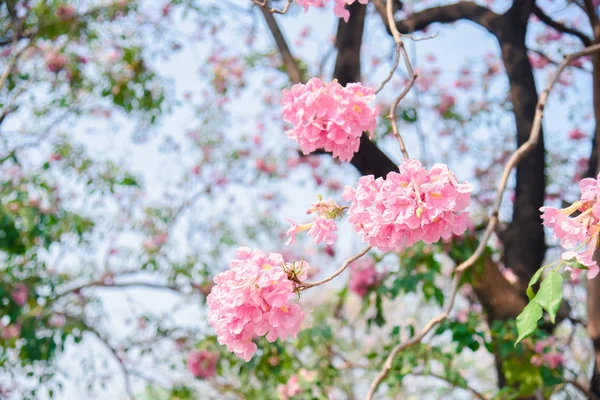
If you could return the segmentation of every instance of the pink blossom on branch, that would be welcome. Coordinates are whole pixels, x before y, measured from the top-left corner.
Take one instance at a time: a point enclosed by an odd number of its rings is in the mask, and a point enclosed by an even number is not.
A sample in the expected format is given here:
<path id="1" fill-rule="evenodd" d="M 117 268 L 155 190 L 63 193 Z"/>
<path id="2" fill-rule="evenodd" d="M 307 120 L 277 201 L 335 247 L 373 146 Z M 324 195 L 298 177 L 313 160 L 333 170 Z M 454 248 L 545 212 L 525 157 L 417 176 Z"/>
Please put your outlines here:
<path id="1" fill-rule="evenodd" d="M 532 356 L 530 360 L 531 364 L 539 367 L 545 364 L 550 368 L 553 369 L 563 366 L 565 362 L 564 358 L 556 345 L 556 341 L 554 337 L 549 337 L 549 338 L 541 340 L 535 343 L 534 349 L 535 355 Z"/>
<path id="2" fill-rule="evenodd" d="M 216 375 L 216 370 L 219 354 L 217 353 L 206 350 L 201 350 L 189 353 L 186 361 L 188 370 L 196 377 L 203 379 L 207 379 Z"/>
<path id="3" fill-rule="evenodd" d="M 350 265 L 350 272 L 349 289 L 362 298 L 365 297 L 369 290 L 375 287 L 381 282 L 383 275 L 375 269 L 375 263 L 373 259 L 361 259 Z"/>
<path id="4" fill-rule="evenodd" d="M 278 385 L 277 389 L 278 395 L 280 400 L 288 400 L 293 397 L 302 394 L 304 391 L 299 383 L 312 383 L 317 377 L 317 371 L 309 371 L 303 368 L 299 370 L 299 374 L 291 376 L 286 384 L 282 384 Z"/>
<path id="5" fill-rule="evenodd" d="M 289 219 L 287 219 L 291 224 L 290 228 L 287 232 L 288 240 L 285 245 L 289 245 L 295 243 L 295 234 L 308 230 L 308 235 L 312 237 L 317 245 L 322 242 L 328 245 L 333 245 L 337 240 L 337 226 L 335 222 L 342 215 L 344 208 L 339 205 L 333 200 L 323 201 L 319 196 L 319 201 L 313 203 L 311 208 L 307 210 L 307 214 L 315 213 L 315 217 L 312 223 L 300 225 Z"/>
<path id="6" fill-rule="evenodd" d="M 573 279 L 577 279 L 582 271 L 579 264 L 587 270 L 587 279 L 592 279 L 598 275 L 600 268 L 593 258 L 593 254 L 598 246 L 598 234 L 600 230 L 600 180 L 591 178 L 586 178 L 581 180 L 579 184 L 581 195 L 580 199 L 565 209 L 558 209 L 546 206 L 541 208 L 543 225 L 554 231 L 554 237 L 559 240 L 562 247 L 570 250 L 563 252 L 561 258 L 570 265 L 565 269 L 571 272 Z M 580 213 L 572 219 L 571 215 L 576 212 Z"/>
<path id="7" fill-rule="evenodd" d="M 316 244 L 323 242 L 329 245 L 334 244 L 337 240 L 337 226 L 334 220 L 322 217 L 316 217 L 308 233 L 309 236 L 313 237 Z"/>
<path id="8" fill-rule="evenodd" d="M 372 175 L 361 177 L 356 188 L 346 187 L 342 197 L 351 203 L 349 211 L 349 219 L 355 231 L 363 236 L 363 240 L 383 251 L 401 250 L 418 242 L 433 243 L 442 239 L 449 239 L 453 234 L 460 235 L 466 230 L 468 220 L 467 213 L 462 211 L 469 205 L 472 186 L 467 183 L 459 183 L 445 164 L 435 164 L 430 171 L 423 168 L 420 161 L 409 159 L 400 164 L 400 172 L 390 172 L 385 179 L 381 178 L 375 179 Z"/>
<path id="9" fill-rule="evenodd" d="M 272 342 L 279 338 L 284 340 L 298 334 L 304 315 L 299 305 L 294 301 L 297 296 L 295 282 L 306 278 L 309 265 L 303 261 L 286 264 L 282 255 L 278 253 L 265 253 L 245 247 L 237 248 L 235 259 L 230 262 L 230 269 L 215 276 L 214 280 L 215 284 L 207 298 L 209 324 L 215 329 L 219 343 L 226 345 L 229 350 L 248 362 L 258 348 L 252 340 L 255 336 L 265 336 L 268 341 Z"/>
<path id="10" fill-rule="evenodd" d="M 24 285 L 25 284 L 20 284 L 16 284 L 11 293 L 11 297 L 16 304 L 20 307 L 22 307 L 27 301 L 27 300 L 29 293 L 28 287 Z"/>
<path id="11" fill-rule="evenodd" d="M 365 131 L 372 132 L 376 129 L 377 110 L 368 106 L 375 98 L 374 90 L 363 86 L 361 83 L 351 83 L 343 87 L 335 81 L 326 84 L 318 78 L 312 78 L 305 84 L 295 84 L 291 89 L 282 91 L 283 119 L 294 126 L 285 133 L 288 137 L 297 141 L 303 153 L 308 154 L 318 149 L 323 149 L 330 152 L 342 161 L 350 161 L 359 148 L 360 144 L 360 138 Z"/>
<path id="12" fill-rule="evenodd" d="M 586 138 L 586 136 L 584 132 L 582 132 L 579 128 L 575 128 L 568 132 L 568 138 L 572 140 L 578 140 Z"/>
<path id="13" fill-rule="evenodd" d="M 357 0 L 333 0 L 335 4 L 334 7 L 334 12 L 337 17 L 343 18 L 345 22 L 348 22 L 350 15 L 349 11 L 345 7 L 346 5 L 350 5 L 356 2 Z M 322 7 L 327 4 L 328 4 L 330 0 L 296 0 L 298 4 L 305 8 L 305 12 L 310 7 Z M 369 0 L 358 0 L 362 4 L 367 4 Z"/>

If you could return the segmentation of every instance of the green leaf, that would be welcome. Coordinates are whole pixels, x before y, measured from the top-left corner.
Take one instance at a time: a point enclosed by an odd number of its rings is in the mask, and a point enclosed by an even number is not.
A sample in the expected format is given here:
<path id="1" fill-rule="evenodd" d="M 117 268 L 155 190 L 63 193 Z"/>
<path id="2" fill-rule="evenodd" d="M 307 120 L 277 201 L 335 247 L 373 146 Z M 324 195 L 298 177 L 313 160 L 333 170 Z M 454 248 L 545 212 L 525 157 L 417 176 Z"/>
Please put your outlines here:
<path id="1" fill-rule="evenodd" d="M 121 185 L 126 186 L 134 186 L 139 187 L 139 185 L 134 176 L 126 176 L 120 183 Z"/>
<path id="2" fill-rule="evenodd" d="M 535 294 L 532 289 L 532 286 L 536 284 L 540 279 L 542 274 L 545 267 L 542 267 L 533 275 L 528 285 L 528 287 L 526 292 L 529 299 L 530 300 L 532 300 L 535 296 Z"/>
<path id="3" fill-rule="evenodd" d="M 552 271 L 543 281 L 540 286 L 540 289 L 534 299 L 542 308 L 548 312 L 551 321 L 554 325 L 556 315 L 562 301 L 562 286 L 563 278 L 559 273 Z"/>
<path id="4" fill-rule="evenodd" d="M 542 307 L 535 301 L 531 301 L 523 310 L 520 315 L 516 318 L 516 322 L 517 328 L 519 335 L 515 343 L 515 347 L 522 340 L 532 334 L 537 327 L 538 320 L 542 317 L 543 313 Z"/>

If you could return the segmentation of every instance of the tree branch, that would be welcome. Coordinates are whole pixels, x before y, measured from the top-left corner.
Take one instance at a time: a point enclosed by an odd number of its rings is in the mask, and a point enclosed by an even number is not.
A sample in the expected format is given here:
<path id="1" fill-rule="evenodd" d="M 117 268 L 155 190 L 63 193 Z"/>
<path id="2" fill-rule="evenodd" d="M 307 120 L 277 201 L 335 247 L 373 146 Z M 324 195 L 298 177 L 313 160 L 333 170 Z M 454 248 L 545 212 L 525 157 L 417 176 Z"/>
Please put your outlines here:
<path id="1" fill-rule="evenodd" d="M 569 34 L 578 37 L 586 47 L 592 45 L 592 40 L 586 35 L 582 32 L 576 29 L 567 26 L 560 22 L 555 21 L 542 10 L 538 5 L 534 5 L 533 12 L 542 22 L 556 30 L 560 32 Z"/>
<path id="2" fill-rule="evenodd" d="M 510 174 L 516 166 L 525 156 L 536 148 L 541 132 L 541 124 L 546 103 L 551 90 L 561 74 L 571 61 L 577 58 L 588 55 L 600 50 L 600 43 L 567 56 L 556 71 L 538 100 L 534 119 L 528 140 L 517 149 L 510 157 L 504 169 L 498 188 L 493 210 L 486 231 L 475 252 L 465 261 L 456 267 L 449 298 L 442 312 L 433 318 L 409 341 L 397 344 L 387 358 L 381 370 L 372 382 L 366 399 L 371 400 L 382 381 L 386 378 L 393 366 L 394 359 L 401 351 L 418 343 L 438 324 L 447 319 L 449 314 L 453 307 L 458 290 L 461 276 L 464 271 L 472 266 L 483 253 L 498 221 L 498 213 Z"/>
<path id="3" fill-rule="evenodd" d="M 484 396 L 476 390 L 469 386 L 464 387 L 455 382 L 450 379 L 438 374 L 434 373 L 412 373 L 411 371 L 410 375 L 416 376 L 427 377 L 433 377 L 439 380 L 444 381 L 456 388 L 462 389 L 472 394 L 476 398 L 482 400 L 487 400 Z"/>
<path id="4" fill-rule="evenodd" d="M 82 319 L 65 314 L 62 314 L 75 321 L 84 327 L 84 329 L 93 335 L 107 348 L 117 361 L 122 373 L 124 378 L 125 390 L 127 397 L 130 400 L 134 399 L 131 383 L 130 374 L 124 362 L 119 355 L 117 350 L 112 346 L 107 338 L 97 330 L 93 327 L 88 324 L 84 321 Z"/>
<path id="5" fill-rule="evenodd" d="M 492 32 L 494 28 L 495 19 L 500 16 L 487 8 L 469 1 L 465 1 L 448 5 L 433 7 L 424 10 L 411 15 L 407 19 L 395 22 L 398 31 L 405 34 L 423 30 L 433 23 L 452 23 L 461 20 L 468 20 L 476 23 Z M 383 20 L 386 21 L 387 17 L 386 13 L 381 5 L 383 0 L 374 0 L 377 8 Z"/>
<path id="6" fill-rule="evenodd" d="M 69 289 L 56 295 L 52 300 L 56 300 L 69 294 L 75 293 L 88 288 L 105 288 L 109 289 L 130 288 L 142 288 L 164 290 L 175 292 L 179 294 L 181 293 L 181 288 L 174 285 L 165 285 L 146 282 L 134 282 L 112 283 L 107 283 L 102 279 L 100 280 L 86 283 L 71 289 Z"/>
<path id="7" fill-rule="evenodd" d="M 350 13 L 350 17 L 347 24 L 340 19 L 336 37 L 336 46 L 338 50 L 333 76 L 337 79 L 341 85 L 345 85 L 351 82 L 359 82 L 361 79 L 361 63 L 360 54 L 364 25 L 364 21 L 366 14 L 366 6 L 357 2 L 348 7 Z M 359 150 L 353 157 L 350 163 L 364 175 L 373 175 L 376 177 L 383 177 L 391 171 L 397 170 L 397 165 L 380 149 L 369 139 L 367 134 L 363 134 L 360 140 L 360 145 Z"/>
<path id="8" fill-rule="evenodd" d="M 368 246 L 360 252 L 353 256 L 347 259 L 342 263 L 341 267 L 328 277 L 318 281 L 312 282 L 303 282 L 298 285 L 298 290 L 302 291 L 310 288 L 324 284 L 332 280 L 343 272 L 349 265 L 363 256 L 373 247 Z"/>
<path id="9" fill-rule="evenodd" d="M 252 2 L 260 7 L 264 10 L 272 14 L 286 14 L 292 2 L 292 0 L 286 0 L 286 3 L 283 9 L 280 10 L 273 7 L 271 8 L 268 7 L 267 0 L 263 0 L 262 2 L 258 0 L 252 0 Z"/>
<path id="10" fill-rule="evenodd" d="M 263 7 L 259 7 L 262 12 L 268 27 L 275 41 L 281 55 L 284 66 L 291 82 L 298 83 L 304 81 L 302 74 L 294 57 L 293 56 L 285 38 L 273 14 Z"/>
<path id="11" fill-rule="evenodd" d="M 397 140 L 402 153 L 405 158 L 406 159 L 410 158 L 402 137 L 399 132 L 396 116 L 397 107 L 402 99 L 405 97 L 413 86 L 418 75 L 414 71 L 400 34 L 395 24 L 393 16 L 393 0 L 387 0 L 386 9 L 388 26 L 391 32 L 396 45 L 397 59 L 401 53 L 409 78 L 407 85 L 401 93 L 396 98 L 391 105 L 388 118 L 391 120 L 392 130 L 393 134 Z M 397 63 L 395 65 L 397 68 Z"/>
<path id="12" fill-rule="evenodd" d="M 584 2 L 584 9 L 588 16 L 591 23 L 592 27 L 594 30 L 594 35 L 598 37 L 598 30 L 600 27 L 600 18 L 599 18 L 597 13 L 596 12 L 596 8 L 594 4 L 593 0 L 583 0 Z"/>

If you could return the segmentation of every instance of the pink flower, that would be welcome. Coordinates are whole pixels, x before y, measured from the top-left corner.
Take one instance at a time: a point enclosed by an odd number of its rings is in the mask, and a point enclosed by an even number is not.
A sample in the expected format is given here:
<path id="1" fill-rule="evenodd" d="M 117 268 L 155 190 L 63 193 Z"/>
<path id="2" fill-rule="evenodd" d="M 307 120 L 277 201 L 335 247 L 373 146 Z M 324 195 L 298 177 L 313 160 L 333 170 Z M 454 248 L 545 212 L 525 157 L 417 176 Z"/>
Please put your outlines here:
<path id="1" fill-rule="evenodd" d="M 290 245 L 295 243 L 295 236 L 296 234 L 306 230 L 310 229 L 311 225 L 309 224 L 303 225 L 299 225 L 292 220 L 286 218 L 287 221 L 291 223 L 291 227 L 288 230 L 286 234 L 289 237 L 287 241 L 286 240 L 286 245 Z"/>
<path id="2" fill-rule="evenodd" d="M 328 245 L 333 245 L 337 240 L 337 226 L 335 222 L 343 213 L 344 208 L 340 206 L 333 200 L 323 201 L 319 195 L 319 201 L 312 204 L 312 207 L 307 212 L 308 214 L 315 213 L 313 221 L 304 225 L 297 225 L 294 221 L 287 219 L 292 225 L 287 232 L 288 240 L 285 245 L 289 245 L 294 243 L 296 233 L 308 230 L 308 235 L 312 237 L 316 244 L 323 242 Z"/>
<path id="3" fill-rule="evenodd" d="M 586 136 L 580 129 L 576 128 L 569 131 L 568 138 L 572 140 L 579 140 L 585 138 Z"/>
<path id="4" fill-rule="evenodd" d="M 577 243 L 585 241 L 587 231 L 587 227 L 579 220 L 569 218 L 569 214 L 555 208 L 546 206 L 540 208 L 542 215 L 543 225 L 551 229 L 554 229 L 554 237 L 560 240 L 561 246 L 568 248 L 575 247 Z"/>
<path id="5" fill-rule="evenodd" d="M 162 233 L 154 236 L 147 240 L 143 243 L 143 247 L 148 251 L 152 252 L 156 251 L 163 245 L 167 242 L 168 238 L 168 233 Z"/>
<path id="6" fill-rule="evenodd" d="M 456 315 L 456 320 L 459 322 L 464 324 L 465 323 L 468 321 L 469 313 L 470 313 L 469 309 L 462 309 L 458 311 Z"/>
<path id="7" fill-rule="evenodd" d="M 539 367 L 543 365 L 543 360 L 541 356 L 537 354 L 536 354 L 531 357 L 530 362 L 533 365 Z"/>
<path id="8" fill-rule="evenodd" d="M 580 199 L 564 209 L 558 209 L 551 207 L 541 207 L 543 225 L 554 230 L 554 237 L 560 240 L 561 246 L 568 249 L 575 249 L 563 253 L 561 257 L 564 261 L 574 260 L 585 267 L 588 279 L 592 279 L 598 275 L 600 268 L 593 258 L 594 253 L 598 246 L 598 235 L 600 231 L 600 180 L 591 178 L 585 178 L 580 181 L 579 185 L 581 194 Z M 571 272 L 573 280 L 577 280 L 582 271 L 576 263 L 570 262 L 566 269 Z M 581 214 L 573 218 L 569 217 L 577 211 Z M 583 251 L 576 251 L 585 246 Z"/>
<path id="9" fill-rule="evenodd" d="M 317 377 L 317 372 L 315 371 L 309 371 L 303 368 L 302 367 L 299 371 L 299 375 L 302 379 L 302 381 L 307 382 L 309 383 L 314 381 Z"/>
<path id="10" fill-rule="evenodd" d="M 455 106 L 455 97 L 447 93 L 442 93 L 440 97 L 440 102 L 438 106 L 437 105 L 437 110 L 440 115 L 443 115 L 447 113 L 451 108 Z"/>
<path id="11" fill-rule="evenodd" d="M 565 361 L 563 357 L 560 353 L 556 352 L 552 352 L 554 353 L 550 353 L 544 354 L 543 358 L 546 364 L 549 368 L 554 369 L 564 365 Z"/>
<path id="12" fill-rule="evenodd" d="M 549 337 L 549 338 L 541 340 L 535 343 L 534 350 L 536 353 L 530 360 L 531 364 L 539 367 L 545 364 L 550 368 L 553 369 L 557 368 L 563 365 L 565 361 L 562 355 L 556 347 L 556 342 L 553 337 Z"/>
<path id="13" fill-rule="evenodd" d="M 51 153 L 48 160 L 49 162 L 53 162 L 62 160 L 62 156 L 59 154 L 55 153 Z"/>
<path id="14" fill-rule="evenodd" d="M 20 326 L 18 325 L 12 325 L 4 326 L 0 325 L 1 332 L 0 334 L 0 338 L 4 340 L 10 340 L 19 337 L 21 330 Z"/>
<path id="15" fill-rule="evenodd" d="M 202 379 L 206 379 L 216 375 L 216 370 L 219 354 L 217 353 L 206 350 L 202 350 L 200 351 L 195 351 L 188 354 L 187 361 L 187 368 L 194 376 Z"/>
<path id="16" fill-rule="evenodd" d="M 309 383 L 313 382 L 317 377 L 317 371 L 309 371 L 303 368 L 298 371 L 299 373 L 290 377 L 287 383 L 278 385 L 277 390 L 280 400 L 287 400 L 304 392 L 300 385 L 300 382 L 304 382 Z"/>
<path id="17" fill-rule="evenodd" d="M 258 170 L 267 174 L 273 174 L 277 171 L 277 167 L 273 163 L 269 163 L 267 162 L 261 158 L 257 158 L 255 163 L 256 165 L 257 170 Z"/>
<path id="18" fill-rule="evenodd" d="M 404 160 L 400 167 L 400 173 L 390 172 L 385 179 L 381 178 L 375 179 L 372 175 L 361 177 L 356 188 L 346 187 L 342 197 L 351 203 L 349 211 L 349 220 L 355 231 L 363 236 L 363 240 L 383 251 L 401 250 L 419 241 L 431 243 L 464 233 L 467 227 L 467 213 L 462 211 L 469 205 L 472 188 L 469 183 L 459 183 L 445 164 L 435 164 L 430 171 L 423 169 L 419 160 Z"/>
<path id="19" fill-rule="evenodd" d="M 302 393 L 302 389 L 300 388 L 298 375 L 293 375 L 284 386 L 283 384 L 278 385 L 277 390 L 280 400 L 287 400 L 294 396 L 298 395 Z"/>
<path id="20" fill-rule="evenodd" d="M 58 72 L 63 69 L 67 65 L 68 61 L 67 57 L 63 54 L 58 52 L 58 50 L 50 50 L 46 55 L 44 59 L 46 66 L 49 71 L 54 73 Z"/>
<path id="21" fill-rule="evenodd" d="M 290 336 L 294 337 L 298 334 L 304 315 L 299 305 L 294 301 L 296 297 L 295 284 L 291 279 L 301 280 L 310 266 L 304 262 L 286 264 L 281 253 L 265 253 L 245 247 L 237 248 L 235 259 L 230 262 L 230 269 L 215 276 L 214 280 L 215 284 L 207 298 L 209 324 L 215 329 L 219 343 L 226 345 L 229 350 L 247 361 L 251 359 L 258 346 L 251 340 L 256 336 L 265 336 L 268 341 L 273 342 L 278 338 L 284 340 Z"/>
<path id="22" fill-rule="evenodd" d="M 334 12 L 338 17 L 342 18 L 347 22 L 350 16 L 349 11 L 345 9 L 345 6 L 353 4 L 356 0 L 334 0 Z M 310 7 L 322 7 L 327 4 L 331 0 L 296 0 L 298 4 L 305 8 L 305 12 Z M 369 0 L 358 0 L 362 4 L 367 4 Z"/>
<path id="23" fill-rule="evenodd" d="M 61 328 L 65 325 L 66 321 L 66 317 L 64 315 L 60 314 L 54 314 L 52 315 L 51 315 L 48 321 L 48 325 L 53 328 Z"/>
<path id="24" fill-rule="evenodd" d="M 20 284 L 16 284 L 11 293 L 11 297 L 16 304 L 20 307 L 22 307 L 27 301 L 28 296 L 29 292 L 28 287 L 23 284 L 18 283 Z"/>
<path id="25" fill-rule="evenodd" d="M 549 65 L 549 63 L 548 59 L 536 53 L 534 53 L 529 55 L 529 59 L 531 64 L 533 68 L 537 69 L 541 69 L 544 68 Z"/>
<path id="26" fill-rule="evenodd" d="M 70 19 L 74 17 L 76 13 L 76 11 L 74 7 L 68 4 L 59 4 L 56 10 L 56 15 L 59 19 L 64 21 Z"/>
<path id="27" fill-rule="evenodd" d="M 323 242 L 329 245 L 334 244 L 337 240 L 337 226 L 333 220 L 331 219 L 320 217 L 316 217 L 308 233 L 309 236 L 313 237 L 316 244 Z"/>
<path id="28" fill-rule="evenodd" d="M 578 262 L 587 268 L 587 278 L 592 279 L 596 277 L 600 271 L 600 267 L 598 266 L 596 261 L 593 260 L 593 253 L 595 250 L 595 246 L 588 245 L 585 251 L 581 253 L 578 253 L 574 251 L 569 251 L 565 252 L 560 256 L 564 260 L 572 260 L 573 258 Z M 569 266 L 565 268 L 567 271 L 571 271 L 572 278 L 577 279 L 582 271 L 580 269 Z"/>
<path id="29" fill-rule="evenodd" d="M 342 161 L 349 161 L 358 150 L 360 145 L 360 138 L 365 131 L 371 132 L 375 131 L 377 110 L 368 105 L 376 98 L 373 89 L 364 87 L 361 83 L 350 83 L 344 88 L 335 81 L 326 84 L 317 78 L 312 78 L 305 84 L 295 84 L 291 89 L 282 91 L 283 119 L 294 126 L 291 130 L 285 131 L 288 137 L 297 141 L 303 153 L 308 154 L 320 148 L 330 152 Z"/>
<path id="30" fill-rule="evenodd" d="M 350 267 L 350 274 L 349 289 L 362 298 L 364 298 L 370 289 L 376 286 L 381 280 L 382 276 L 383 275 L 376 270 L 374 261 L 371 259 L 365 259 L 354 262 Z"/>

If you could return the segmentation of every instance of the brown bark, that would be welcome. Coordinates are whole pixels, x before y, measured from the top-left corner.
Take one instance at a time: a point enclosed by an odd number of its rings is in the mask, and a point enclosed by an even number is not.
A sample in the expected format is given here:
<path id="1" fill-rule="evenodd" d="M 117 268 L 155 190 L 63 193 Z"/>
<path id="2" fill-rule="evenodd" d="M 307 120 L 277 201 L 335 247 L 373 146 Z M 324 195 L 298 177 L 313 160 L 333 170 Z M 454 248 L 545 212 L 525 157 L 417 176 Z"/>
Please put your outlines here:
<path id="1" fill-rule="evenodd" d="M 516 317 L 525 305 L 524 288 L 530 278 L 541 265 L 546 251 L 544 232 L 540 217 L 539 208 L 543 205 L 545 189 L 545 168 L 543 133 L 540 137 L 537 147 L 518 164 L 516 173 L 517 177 L 513 220 L 503 238 L 504 244 L 504 263 L 517 274 L 521 283 L 520 287 L 516 287 L 507 282 L 492 261 L 486 261 L 483 273 L 475 275 L 472 285 L 488 316 L 489 321 L 510 319 Z M 512 7 L 503 15 L 496 14 L 484 7 L 468 2 L 463 2 L 439 7 L 435 7 L 413 14 L 408 20 L 397 22 L 397 28 L 404 33 L 409 33 L 426 28 L 433 23 L 451 23 L 460 20 L 468 20 L 476 23 L 495 35 L 500 44 L 502 56 L 509 80 L 511 97 L 515 119 L 517 146 L 523 144 L 529 137 L 538 99 L 532 68 L 528 59 L 525 41 L 528 19 L 533 9 L 534 1 L 514 1 Z M 502 362 L 496 354 L 496 362 L 499 386 L 505 385 Z"/>
<path id="2" fill-rule="evenodd" d="M 361 78 L 361 71 L 360 52 L 366 12 L 366 6 L 357 2 L 349 7 L 351 16 L 347 24 L 340 20 L 337 33 L 336 44 L 338 51 L 335 68 L 334 75 L 342 86 L 352 82 L 359 82 Z M 376 177 L 383 177 L 389 172 L 397 169 L 397 165 L 369 139 L 367 134 L 363 134 L 359 150 L 350 162 L 364 175 L 372 174 Z M 287 72 L 292 82 L 297 83 L 304 80 L 298 67 L 297 63 L 273 14 L 261 8 L 266 22 L 278 48 Z"/>
<path id="3" fill-rule="evenodd" d="M 596 396 L 600 396 L 600 278 L 596 278 L 588 281 L 587 288 L 587 311 L 588 315 L 587 332 L 592 342 L 594 350 L 594 367 L 590 383 L 590 392 Z M 592 56 L 593 78 L 593 105 L 595 121 L 596 122 L 592 145 L 592 150 L 588 172 L 588 176 L 595 177 L 599 171 L 600 139 L 600 54 L 597 53 Z M 593 6 L 592 2 L 585 1 L 586 8 L 590 22 L 593 28 L 594 36 L 594 44 L 600 43 L 600 22 Z M 596 251 L 594 259 L 600 262 L 600 251 Z"/>
<path id="4" fill-rule="evenodd" d="M 541 8 L 534 4 L 533 12 L 542 22 L 560 32 L 575 36 L 579 38 L 586 47 L 591 45 L 592 43 L 591 39 L 586 35 L 582 32 L 574 28 L 566 26 L 565 24 L 558 22 L 554 20 L 544 12 Z"/>
<path id="5" fill-rule="evenodd" d="M 338 27 L 336 38 L 336 46 L 338 50 L 334 71 L 334 76 L 342 86 L 352 82 L 361 82 L 361 59 L 360 55 L 366 12 L 366 6 L 356 2 L 349 7 L 351 15 L 347 24 L 340 20 Z M 397 170 L 396 164 L 389 159 L 374 143 L 369 140 L 367 134 L 363 134 L 359 150 L 354 156 L 351 162 L 363 175 L 368 175 L 372 174 L 376 177 L 384 177 L 388 172 Z"/>
<path id="6" fill-rule="evenodd" d="M 543 133 L 541 134 L 536 148 L 518 164 L 516 175 L 515 202 L 513 209 L 513 218 L 503 238 L 504 244 L 504 264 L 512 269 L 525 285 L 541 265 L 546 251 L 545 236 L 539 209 L 544 204 L 545 186 L 545 166 Z M 528 19 L 532 9 L 533 1 L 515 1 L 510 10 L 499 19 L 493 28 L 500 44 L 502 56 L 509 80 L 511 100 L 514 112 L 518 146 L 528 140 L 533 121 L 538 97 L 531 65 L 528 58 L 525 40 Z"/>
<path id="7" fill-rule="evenodd" d="M 287 73 L 292 83 L 298 83 L 304 81 L 304 79 L 297 63 L 293 56 L 285 38 L 277 23 L 273 14 L 263 7 L 259 7 L 264 17 L 268 27 L 274 39 L 282 58 L 283 63 Z"/>
<path id="8" fill-rule="evenodd" d="M 499 41 L 511 88 L 515 119 L 517 141 L 520 146 L 529 136 L 538 98 L 525 44 L 525 36 L 528 18 L 533 8 L 533 0 L 517 1 L 505 15 L 498 15 L 484 7 L 468 2 L 462 2 L 450 5 L 430 8 L 412 15 L 409 20 L 397 22 L 399 32 L 408 33 L 423 29 L 435 22 L 449 23 L 464 19 L 475 22 L 495 35 Z M 516 197 L 513 220 L 506 234 L 504 245 L 506 265 L 514 270 L 522 283 L 526 284 L 534 272 L 540 267 L 546 249 L 539 211 L 539 207 L 543 205 L 545 185 L 543 137 L 538 145 L 517 167 Z M 491 260 L 486 260 L 484 272 L 476 276 L 473 286 L 490 319 L 507 319 L 516 317 L 525 304 L 524 290 L 509 284 Z M 364 25 L 365 7 L 357 2 L 350 7 L 351 16 L 347 25 L 340 21 L 336 43 L 338 54 L 334 76 L 343 84 L 360 80 L 360 50 Z M 363 136 L 359 151 L 351 161 L 362 174 L 372 174 L 383 176 L 390 171 L 396 170 L 396 165 L 374 144 Z M 501 366 L 501 360 L 497 360 L 500 385 L 504 382 Z M 381 11 L 382 0 L 374 0 L 376 7 Z"/>

